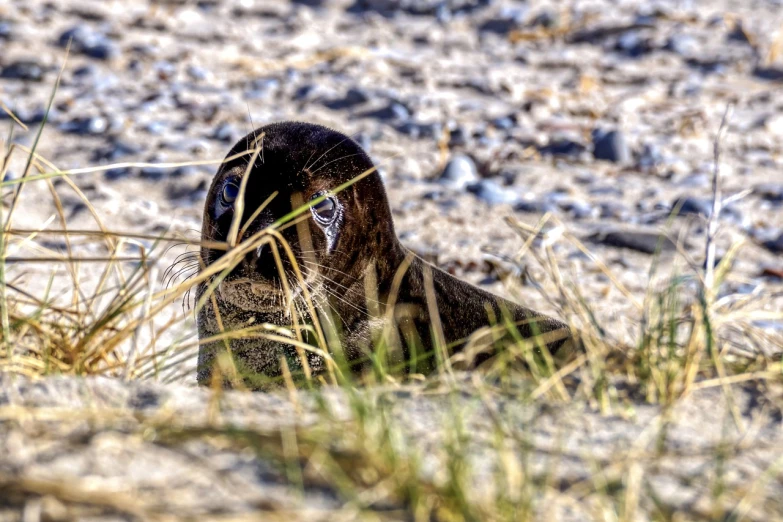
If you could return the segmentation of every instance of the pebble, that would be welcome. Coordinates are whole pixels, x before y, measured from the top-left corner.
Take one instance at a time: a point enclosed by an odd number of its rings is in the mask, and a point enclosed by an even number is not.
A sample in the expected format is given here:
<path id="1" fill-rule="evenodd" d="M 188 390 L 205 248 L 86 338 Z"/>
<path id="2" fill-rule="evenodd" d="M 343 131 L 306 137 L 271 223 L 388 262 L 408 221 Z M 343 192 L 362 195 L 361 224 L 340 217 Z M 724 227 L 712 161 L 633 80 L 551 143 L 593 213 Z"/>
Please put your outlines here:
<path id="1" fill-rule="evenodd" d="M 297 87 L 293 94 L 293 99 L 297 101 L 306 101 L 310 100 L 314 97 L 318 90 L 316 85 L 310 84 L 306 84 L 301 86 Z"/>
<path id="2" fill-rule="evenodd" d="M 672 213 L 679 207 L 679 211 L 677 215 L 684 215 L 689 214 L 698 215 L 707 218 L 712 214 L 712 198 L 698 198 L 690 197 L 681 197 L 674 200 L 671 206 Z M 744 225 L 742 215 L 738 210 L 731 206 L 724 206 L 721 210 L 720 215 L 721 219 L 730 221 L 740 225 Z"/>
<path id="3" fill-rule="evenodd" d="M 232 125 L 228 123 L 221 123 L 208 138 L 219 141 L 223 143 L 232 144 L 240 137 L 239 131 Z"/>
<path id="4" fill-rule="evenodd" d="M 558 12 L 551 9 L 545 8 L 537 13 L 533 18 L 529 25 L 532 27 L 536 27 L 553 28 L 558 26 L 561 22 L 561 18 Z"/>
<path id="5" fill-rule="evenodd" d="M 783 183 L 765 183 L 754 186 L 753 193 L 757 195 L 763 199 L 777 203 L 783 203 Z"/>
<path id="6" fill-rule="evenodd" d="M 97 163 L 108 162 L 114 162 L 122 158 L 139 154 L 143 151 L 143 147 L 139 145 L 118 139 L 115 139 L 103 147 L 96 149 L 92 155 L 92 161 Z"/>
<path id="7" fill-rule="evenodd" d="M 595 159 L 609 161 L 614 163 L 625 164 L 630 162 L 631 154 L 623 132 L 619 130 L 604 131 L 600 129 L 596 129 L 592 132 L 593 148 L 593 155 Z"/>
<path id="8" fill-rule="evenodd" d="M 659 250 L 666 252 L 677 250 L 676 244 L 671 241 L 671 239 L 656 232 L 616 230 L 609 230 L 607 231 L 599 231 L 587 238 L 595 243 L 618 248 L 624 248 L 648 254 L 653 254 Z"/>
<path id="9" fill-rule="evenodd" d="M 764 247 L 774 253 L 779 254 L 783 254 L 783 232 L 775 239 L 766 241 L 762 243 Z"/>
<path id="10" fill-rule="evenodd" d="M 557 138 L 550 141 L 547 145 L 538 148 L 540 155 L 558 157 L 573 160 L 579 160 L 586 151 L 587 147 L 580 143 L 567 138 Z"/>
<path id="11" fill-rule="evenodd" d="M 446 19 L 455 14 L 469 13 L 491 5 L 492 0 L 355 0 L 346 11 L 353 13 L 361 13 L 367 11 L 374 11 L 386 16 L 391 16 L 398 12 L 421 16 L 435 16 Z"/>
<path id="12" fill-rule="evenodd" d="M 113 58 L 119 54 L 119 48 L 104 34 L 96 31 L 90 27 L 82 24 L 83 25 L 77 25 L 61 33 L 58 39 L 58 46 L 65 48 L 71 42 L 71 52 L 82 54 L 100 60 L 108 60 Z"/>
<path id="13" fill-rule="evenodd" d="M 195 176 L 201 174 L 212 174 L 211 170 L 207 169 L 203 166 L 185 165 L 174 168 L 171 173 L 171 177 L 180 178 Z"/>
<path id="14" fill-rule="evenodd" d="M 738 20 L 734 25 L 732 29 L 726 36 L 727 41 L 732 42 L 736 42 L 744 44 L 750 44 L 752 43 L 748 36 L 748 34 L 744 28 L 741 20 Z"/>
<path id="15" fill-rule="evenodd" d="M 468 143 L 468 136 L 466 131 L 463 126 L 458 126 L 451 130 L 450 129 L 448 146 L 451 148 L 458 147 L 465 147 Z"/>
<path id="16" fill-rule="evenodd" d="M 414 139 L 423 138 L 437 138 L 441 136 L 442 132 L 442 126 L 438 123 L 421 123 L 409 121 L 395 127 L 397 131 Z"/>
<path id="17" fill-rule="evenodd" d="M 195 81 L 204 81 L 208 80 L 212 78 L 212 74 L 206 68 L 193 64 L 189 64 L 186 68 L 186 73 L 189 78 Z"/>
<path id="18" fill-rule="evenodd" d="M 643 146 L 641 154 L 638 157 L 636 164 L 637 168 L 645 171 L 650 170 L 662 165 L 664 162 L 664 156 L 657 144 L 647 143 Z"/>
<path id="19" fill-rule="evenodd" d="M 400 102 L 393 101 L 384 107 L 366 112 L 360 115 L 360 117 L 374 118 L 384 121 L 395 121 L 399 122 L 404 121 L 410 118 L 411 114 L 410 110 Z"/>
<path id="20" fill-rule="evenodd" d="M 514 115 L 507 116 L 498 118 L 491 120 L 491 124 L 497 129 L 502 130 L 511 130 L 517 125 L 517 121 Z"/>
<path id="21" fill-rule="evenodd" d="M 139 173 L 140 177 L 143 179 L 154 181 L 159 181 L 165 178 L 167 173 L 168 169 L 156 167 L 148 166 L 142 168 Z"/>
<path id="22" fill-rule="evenodd" d="M 457 189 L 464 189 L 465 187 L 478 181 L 478 175 L 477 168 L 474 161 L 469 156 L 462 154 L 455 154 L 449 161 L 445 167 L 438 180 L 442 184 Z"/>
<path id="23" fill-rule="evenodd" d="M 558 209 L 557 205 L 550 201 L 539 199 L 534 199 L 530 200 L 519 200 L 514 206 L 514 210 L 525 213 L 542 214 L 549 212 L 556 212 Z"/>
<path id="24" fill-rule="evenodd" d="M 683 34 L 676 34 L 670 36 L 667 40 L 664 46 L 664 50 L 686 57 L 690 57 L 698 53 L 700 46 L 698 40 L 691 35 Z"/>
<path id="25" fill-rule="evenodd" d="M 612 185 L 599 185 L 589 188 L 588 193 L 592 196 L 614 196 L 621 197 L 624 195 L 624 191 L 619 187 Z"/>
<path id="26" fill-rule="evenodd" d="M 674 200 L 671 205 L 672 212 L 679 210 L 676 215 L 694 214 L 704 217 L 708 217 L 711 215 L 713 205 L 712 200 L 706 198 L 686 197 L 681 197 Z"/>
<path id="27" fill-rule="evenodd" d="M 0 20 L 0 39 L 7 41 L 11 40 L 13 37 L 13 26 L 11 22 L 4 20 Z"/>
<path id="28" fill-rule="evenodd" d="M 647 54 L 656 48 L 650 39 L 642 36 L 639 31 L 633 30 L 632 31 L 628 31 L 619 36 L 615 45 L 615 50 L 631 58 L 638 58 Z"/>
<path id="29" fill-rule="evenodd" d="M 62 132 L 80 135 L 99 135 L 105 133 L 108 127 L 108 122 L 106 118 L 99 116 L 93 117 L 78 117 L 63 123 L 58 127 Z"/>
<path id="30" fill-rule="evenodd" d="M 272 94 L 280 87 L 280 81 L 276 78 L 260 78 L 251 81 L 244 93 L 245 99 L 253 100 L 256 99 L 266 99 L 272 96 Z"/>
<path id="31" fill-rule="evenodd" d="M 633 213 L 626 205 L 618 201 L 604 201 L 599 203 L 599 217 L 603 219 L 614 219 L 624 221 L 629 221 Z"/>
<path id="32" fill-rule="evenodd" d="M 492 205 L 499 204 L 514 204 L 519 198 L 515 191 L 502 186 L 492 179 L 483 179 L 476 183 L 471 183 L 465 187 L 468 192 L 470 192 L 480 199 Z"/>
<path id="33" fill-rule="evenodd" d="M 37 82 L 41 82 L 43 79 L 45 71 L 43 66 L 34 61 L 15 61 L 6 66 L 3 67 L 0 73 L 0 78 Z"/>
<path id="34" fill-rule="evenodd" d="M 684 178 L 676 183 L 676 186 L 682 187 L 695 188 L 702 187 L 706 187 L 711 185 L 711 175 L 703 172 L 697 172 L 688 175 Z"/>
<path id="35" fill-rule="evenodd" d="M 168 131 L 168 126 L 166 123 L 159 121 L 152 121 L 143 126 L 144 131 L 154 135 L 159 136 L 163 135 Z"/>
<path id="36" fill-rule="evenodd" d="M 335 110 L 350 109 L 366 103 L 371 100 L 371 95 L 364 89 L 354 87 L 349 89 L 343 98 L 325 101 L 324 105 L 329 108 Z"/>
<path id="37" fill-rule="evenodd" d="M 370 153 L 372 148 L 372 138 L 366 132 L 361 132 L 354 137 L 355 141 L 368 153 Z"/>
<path id="38" fill-rule="evenodd" d="M 497 17 L 490 18 L 484 21 L 478 28 L 479 32 L 485 32 L 505 35 L 513 30 L 518 29 L 523 25 L 528 12 L 528 7 L 508 7 L 501 10 Z"/>
<path id="39" fill-rule="evenodd" d="M 130 177 L 132 174 L 132 169 L 128 167 L 123 167 L 119 168 L 115 168 L 104 171 L 104 178 L 110 181 L 113 181 Z"/>
<path id="40" fill-rule="evenodd" d="M 561 208 L 575 219 L 580 220 L 595 217 L 599 214 L 599 211 L 587 202 L 579 200 L 573 200 L 568 202 L 564 202 L 560 204 Z"/>
<path id="41" fill-rule="evenodd" d="M 757 66 L 753 71 L 753 75 L 761 79 L 769 81 L 778 82 L 783 81 L 783 68 L 773 67 L 765 67 Z"/>
<path id="42" fill-rule="evenodd" d="M 765 130 L 779 137 L 783 137 L 783 115 L 778 113 L 774 113 L 765 116 L 762 120 L 762 125 Z"/>

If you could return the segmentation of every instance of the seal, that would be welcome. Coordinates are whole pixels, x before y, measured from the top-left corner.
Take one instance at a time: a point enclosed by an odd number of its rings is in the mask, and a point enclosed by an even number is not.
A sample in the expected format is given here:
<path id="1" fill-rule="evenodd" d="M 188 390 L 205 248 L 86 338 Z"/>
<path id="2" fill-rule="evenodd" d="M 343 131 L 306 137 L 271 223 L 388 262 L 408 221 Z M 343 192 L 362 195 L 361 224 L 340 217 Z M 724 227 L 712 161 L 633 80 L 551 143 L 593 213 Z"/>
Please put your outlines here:
<path id="1" fill-rule="evenodd" d="M 571 337 L 566 325 L 468 284 L 418 258 L 398 241 L 382 179 L 368 155 L 353 139 L 328 128 L 310 123 L 284 122 L 263 126 L 237 142 L 213 179 L 204 208 L 200 256 L 201 272 L 232 256 L 235 261 L 197 286 L 197 301 L 203 305 L 196 313 L 200 345 L 197 378 L 200 385 L 210 383 L 218 354 L 229 350 L 247 386 L 258 390 L 282 375 L 284 362 L 292 372 L 324 372 L 328 367 L 322 354 L 294 347 L 280 334 L 269 330 L 270 325 L 290 328 L 294 323 L 303 325 L 303 341 L 310 344 L 327 338 L 330 353 L 360 373 L 383 358 L 387 364 L 400 364 L 407 372 L 426 373 L 470 344 L 471 335 L 482 327 L 513 324 L 515 338 L 537 339 L 539 348 L 546 344 L 553 352 Z M 475 366 L 493 355 L 491 350 L 465 357 L 466 365 Z M 226 251 L 213 247 L 220 241 L 235 245 Z"/>

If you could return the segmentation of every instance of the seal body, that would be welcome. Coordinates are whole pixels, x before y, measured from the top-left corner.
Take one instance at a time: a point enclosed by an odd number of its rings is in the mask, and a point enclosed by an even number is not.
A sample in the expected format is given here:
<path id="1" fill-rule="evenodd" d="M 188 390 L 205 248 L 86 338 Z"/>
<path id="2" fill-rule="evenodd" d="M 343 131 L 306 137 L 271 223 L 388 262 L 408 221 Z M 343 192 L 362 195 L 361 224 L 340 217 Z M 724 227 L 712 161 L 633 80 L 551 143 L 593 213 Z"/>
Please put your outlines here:
<path id="1" fill-rule="evenodd" d="M 334 355 L 357 372 L 367 368 L 381 349 L 387 362 L 398 363 L 407 371 L 429 372 L 440 358 L 459 352 L 476 329 L 496 323 L 514 323 L 519 337 L 528 338 L 547 333 L 552 338 L 544 342 L 554 351 L 569 337 L 564 324 L 474 287 L 423 261 L 401 245 L 396 235 L 383 183 L 370 158 L 355 141 L 340 133 L 318 125 L 286 122 L 267 125 L 246 136 L 233 147 L 213 180 L 204 209 L 200 262 L 202 271 L 226 265 L 197 287 L 197 301 L 204 305 L 197 312 L 199 339 L 198 382 L 210 383 L 218 354 L 228 351 L 248 386 L 259 389 L 282 374 L 284 361 L 292 372 L 305 370 L 316 373 L 326 370 L 325 360 L 315 351 L 296 349 L 273 326 L 289 328 L 299 324 L 300 336 L 306 344 L 326 339 Z M 229 251 L 213 248 L 216 242 L 230 242 Z M 484 353 L 470 362 L 475 364 L 492 354 Z M 275 236 L 264 234 L 271 227 L 277 231 Z M 292 211 L 299 209 L 300 214 L 291 218 Z"/>

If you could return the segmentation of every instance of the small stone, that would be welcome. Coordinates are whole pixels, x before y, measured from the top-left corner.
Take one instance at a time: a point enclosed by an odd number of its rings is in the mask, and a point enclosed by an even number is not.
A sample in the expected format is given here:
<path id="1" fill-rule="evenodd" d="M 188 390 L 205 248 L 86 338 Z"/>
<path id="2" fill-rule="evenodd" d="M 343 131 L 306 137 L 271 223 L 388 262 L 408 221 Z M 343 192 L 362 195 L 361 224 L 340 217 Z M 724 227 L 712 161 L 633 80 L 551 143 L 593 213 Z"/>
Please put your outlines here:
<path id="1" fill-rule="evenodd" d="M 348 13 L 360 14 L 367 11 L 373 11 L 388 17 L 394 16 L 398 12 L 421 16 L 436 16 L 439 21 L 447 21 L 453 14 L 469 13 L 490 5 L 493 0 L 355 0 L 347 9 Z"/>
<path id="2" fill-rule="evenodd" d="M 625 221 L 632 214 L 630 209 L 625 205 L 617 201 L 606 201 L 600 203 L 599 206 L 600 212 L 599 217 L 603 219 L 616 219 Z"/>
<path id="3" fill-rule="evenodd" d="M 642 37 L 638 31 L 632 30 L 633 31 L 628 31 L 619 36 L 615 44 L 615 49 L 625 55 L 632 58 L 637 58 L 649 53 L 655 48 L 651 41 L 648 38 Z"/>
<path id="4" fill-rule="evenodd" d="M 571 215 L 574 219 L 579 220 L 598 216 L 598 211 L 591 205 L 587 202 L 578 200 L 572 200 L 574 201 L 565 202 L 560 205 L 563 210 Z"/>
<path id="5" fill-rule="evenodd" d="M 211 77 L 211 73 L 206 69 L 202 67 L 195 65 L 191 64 L 186 67 L 186 73 L 188 77 L 195 81 L 202 81 L 207 80 Z"/>
<path id="6" fill-rule="evenodd" d="M 104 172 L 104 178 L 110 181 L 113 181 L 130 177 L 132 174 L 132 169 L 127 167 L 123 167 L 121 168 L 116 168 L 110 169 Z"/>
<path id="7" fill-rule="evenodd" d="M 328 2 L 328 0 L 291 0 L 293 4 L 308 6 L 306 7 L 319 8 L 324 7 Z"/>
<path id="8" fill-rule="evenodd" d="M 409 109 L 401 103 L 393 101 L 386 106 L 382 108 L 364 113 L 359 116 L 373 118 L 385 121 L 404 121 L 410 118 L 411 114 Z"/>
<path id="9" fill-rule="evenodd" d="M 307 84 L 299 87 L 295 90 L 293 95 L 293 99 L 299 101 L 309 101 L 316 95 L 318 90 L 316 85 L 311 84 Z"/>
<path id="10" fill-rule="evenodd" d="M 642 151 L 637 160 L 637 168 L 643 170 L 647 170 L 655 168 L 663 164 L 664 162 L 664 156 L 657 145 L 648 143 L 643 146 Z"/>
<path id="11" fill-rule="evenodd" d="M 271 96 L 273 92 L 279 88 L 280 83 L 277 78 L 259 78 L 249 82 L 248 87 L 244 94 L 245 99 L 265 99 Z"/>
<path id="12" fill-rule="evenodd" d="M 521 7 L 508 7 L 501 10 L 497 17 L 491 18 L 483 22 L 478 28 L 479 32 L 485 32 L 505 35 L 512 31 L 521 27 L 524 22 L 527 15 L 527 8 Z"/>
<path id="13" fill-rule="evenodd" d="M 519 199 L 517 194 L 512 190 L 499 185 L 496 181 L 489 179 L 485 179 L 478 182 L 467 185 L 466 189 L 480 199 L 485 201 L 490 204 L 513 204 Z"/>
<path id="14" fill-rule="evenodd" d="M 543 214 L 549 212 L 553 212 L 557 211 L 557 206 L 552 202 L 535 198 L 534 200 L 519 200 L 514 206 L 514 210 L 526 213 Z"/>
<path id="15" fill-rule="evenodd" d="M 678 215 L 693 214 L 707 217 L 711 215 L 712 211 L 712 201 L 705 198 L 685 197 L 675 199 L 671 206 L 672 212 L 676 212 Z"/>
<path id="16" fill-rule="evenodd" d="M 693 214 L 707 218 L 711 215 L 713 206 L 712 199 L 708 198 L 684 197 L 675 199 L 671 206 L 671 211 L 674 212 L 679 208 L 677 215 Z M 744 226 L 742 214 L 736 209 L 731 206 L 722 206 L 720 215 L 721 219 L 733 222 L 739 225 Z"/>
<path id="17" fill-rule="evenodd" d="M 619 130 L 605 131 L 597 129 L 592 132 L 593 146 L 593 155 L 595 159 L 609 161 L 614 163 L 625 164 L 630 161 L 631 155 L 624 134 Z"/>
<path id="18" fill-rule="evenodd" d="M 514 128 L 517 124 L 516 118 L 513 116 L 508 116 L 492 119 L 491 123 L 496 129 L 503 130 L 510 130 Z"/>
<path id="19" fill-rule="evenodd" d="M 560 157 L 574 160 L 578 160 L 587 149 L 583 144 L 577 142 L 567 138 L 559 138 L 550 141 L 547 145 L 539 148 L 540 155 L 548 156 Z"/>
<path id="20" fill-rule="evenodd" d="M 771 67 L 765 67 L 757 66 L 753 71 L 753 75 L 761 79 L 769 81 L 773 81 L 778 82 L 783 81 L 783 68 Z"/>
<path id="21" fill-rule="evenodd" d="M 0 39 L 8 41 L 13 38 L 13 27 L 11 22 L 4 20 L 0 20 Z"/>
<path id="22" fill-rule="evenodd" d="M 456 154 L 448 162 L 438 180 L 442 184 L 449 186 L 456 189 L 463 189 L 468 185 L 478 181 L 478 175 L 475 163 L 469 156 L 461 154 Z"/>
<path id="23" fill-rule="evenodd" d="M 212 172 L 202 167 L 191 165 L 184 165 L 174 169 L 171 173 L 171 176 L 176 178 L 187 177 L 195 176 L 201 174 L 209 174 Z"/>
<path id="24" fill-rule="evenodd" d="M 330 100 L 324 103 L 324 105 L 333 110 L 349 109 L 370 101 L 371 97 L 369 93 L 363 89 L 354 87 L 349 89 L 346 93 L 344 97 L 334 100 Z"/>
<path id="25" fill-rule="evenodd" d="M 142 152 L 143 148 L 141 146 L 129 143 L 121 140 L 115 139 L 104 147 L 94 151 L 92 155 L 92 161 L 97 162 L 114 162 L 121 158 L 136 155 Z"/>
<path id="26" fill-rule="evenodd" d="M 105 35 L 96 31 L 90 27 L 85 25 L 77 25 L 67 30 L 60 35 L 58 39 L 58 45 L 63 48 L 67 47 L 70 41 L 72 52 L 83 54 L 87 56 L 101 60 L 108 60 L 119 54 L 119 50 L 114 43 L 109 40 Z"/>
<path id="27" fill-rule="evenodd" d="M 459 126 L 450 131 L 449 137 L 449 141 L 448 145 L 450 148 L 457 147 L 465 146 L 468 144 L 467 133 L 463 127 Z"/>
<path id="28" fill-rule="evenodd" d="M 622 189 L 613 185 L 601 185 L 590 188 L 588 192 L 591 196 L 615 196 L 622 197 L 624 193 Z"/>
<path id="29" fill-rule="evenodd" d="M 42 81 L 45 72 L 43 67 L 35 61 L 16 61 L 2 68 L 2 72 L 0 72 L 0 78 L 37 82 Z"/>
<path id="30" fill-rule="evenodd" d="M 764 118 L 762 124 L 764 129 L 769 132 L 779 137 L 783 137 L 783 115 L 778 113 L 774 113 L 769 115 Z"/>
<path id="31" fill-rule="evenodd" d="M 160 181 L 166 177 L 167 169 L 162 168 L 158 167 L 148 166 L 141 169 L 139 174 L 142 179 L 150 180 L 155 181 Z"/>
<path id="32" fill-rule="evenodd" d="M 412 122 L 406 122 L 397 126 L 396 130 L 402 134 L 406 135 L 414 139 L 418 139 L 421 135 L 421 127 L 418 123 Z"/>
<path id="33" fill-rule="evenodd" d="M 648 254 L 653 254 L 659 250 L 667 252 L 677 250 L 676 244 L 666 236 L 656 232 L 613 230 L 615 231 L 601 231 L 587 238 L 596 243 L 619 248 L 624 248 Z"/>
<path id="34" fill-rule="evenodd" d="M 783 203 L 783 184 L 777 183 L 763 183 L 755 186 L 753 189 L 753 193 L 757 195 L 763 199 L 777 203 Z"/>
<path id="35" fill-rule="evenodd" d="M 696 188 L 709 186 L 711 183 L 711 176 L 703 172 L 696 172 L 691 174 L 690 174 L 683 179 L 677 182 L 676 185 L 680 187 Z"/>
<path id="36" fill-rule="evenodd" d="M 217 127 L 209 137 L 214 140 L 216 140 L 225 143 L 233 143 L 237 140 L 239 136 L 238 132 L 233 125 L 226 123 L 222 123 Z"/>
<path id="37" fill-rule="evenodd" d="M 762 243 L 764 247 L 771 251 L 771 252 L 779 254 L 783 254 L 783 232 L 775 239 L 766 241 Z"/>
<path id="38" fill-rule="evenodd" d="M 108 127 L 108 122 L 106 118 L 99 116 L 87 117 L 75 118 L 60 125 L 59 128 L 62 132 L 80 135 L 99 135 L 105 133 Z"/>
<path id="39" fill-rule="evenodd" d="M 367 133 L 361 132 L 355 137 L 355 141 L 360 145 L 365 152 L 370 153 L 372 146 L 372 139 Z"/>
<path id="40" fill-rule="evenodd" d="M 664 50 L 686 57 L 690 57 L 699 52 L 700 46 L 698 40 L 691 35 L 683 34 L 677 34 L 669 37 L 664 47 Z"/>
<path id="41" fill-rule="evenodd" d="M 727 41 L 732 42 L 736 42 L 746 44 L 752 44 L 751 40 L 746 30 L 745 29 L 741 20 L 737 20 L 732 29 L 727 35 Z"/>
<path id="42" fill-rule="evenodd" d="M 164 122 L 158 121 L 152 121 L 143 126 L 144 131 L 157 136 L 164 135 L 166 132 L 168 127 Z"/>
<path id="43" fill-rule="evenodd" d="M 532 27 L 541 27 L 549 29 L 556 27 L 559 25 L 561 19 L 557 11 L 547 8 L 535 15 L 529 24 Z"/>

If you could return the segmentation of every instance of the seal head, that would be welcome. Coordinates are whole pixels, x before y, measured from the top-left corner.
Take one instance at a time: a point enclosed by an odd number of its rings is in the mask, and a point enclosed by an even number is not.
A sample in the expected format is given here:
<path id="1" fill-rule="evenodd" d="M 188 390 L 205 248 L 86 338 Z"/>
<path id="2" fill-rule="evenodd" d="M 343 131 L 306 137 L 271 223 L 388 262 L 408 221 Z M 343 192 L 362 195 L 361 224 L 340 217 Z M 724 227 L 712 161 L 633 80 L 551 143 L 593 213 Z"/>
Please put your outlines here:
<path id="1" fill-rule="evenodd" d="M 435 360 L 431 313 L 438 312 L 444 338 L 440 340 L 457 352 L 472 332 L 505 315 L 522 324 L 519 329 L 523 336 L 564 329 L 564 325 L 472 286 L 422 261 L 399 243 L 382 180 L 366 152 L 353 139 L 325 127 L 308 123 L 286 122 L 264 126 L 239 141 L 228 154 L 212 182 L 205 205 L 202 228 L 201 270 L 205 270 L 227 257 L 232 262 L 197 288 L 197 300 L 205 302 L 197 317 L 200 340 L 198 379 L 202 385 L 210 380 L 217 353 L 228 350 L 252 389 L 281 374 L 281 357 L 292 370 L 303 370 L 302 354 L 290 344 L 266 335 L 231 336 L 230 340 L 209 341 L 216 336 L 266 324 L 291 327 L 294 322 L 313 324 L 313 311 L 339 341 L 341 355 L 358 371 L 371 359 L 381 331 L 391 332 L 397 346 L 393 358 L 402 363 L 414 355 L 416 372 L 432 369 Z M 307 352 L 308 371 L 323 371 L 325 361 L 312 351 Z M 229 251 L 213 248 L 207 242 L 228 242 Z M 550 346 L 558 347 L 563 335 Z"/>

